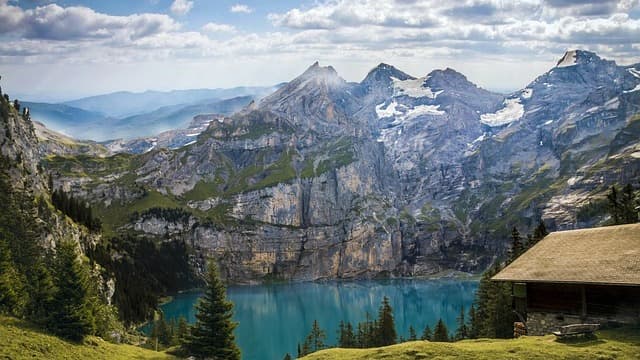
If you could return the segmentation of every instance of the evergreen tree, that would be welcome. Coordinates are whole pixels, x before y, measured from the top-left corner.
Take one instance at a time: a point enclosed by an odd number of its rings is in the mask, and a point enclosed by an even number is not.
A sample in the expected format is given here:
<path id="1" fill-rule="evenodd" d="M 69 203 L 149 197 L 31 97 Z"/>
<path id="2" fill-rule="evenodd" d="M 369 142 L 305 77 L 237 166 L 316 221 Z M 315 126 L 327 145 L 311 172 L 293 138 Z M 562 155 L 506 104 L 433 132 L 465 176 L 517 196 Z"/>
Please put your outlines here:
<path id="1" fill-rule="evenodd" d="M 350 322 L 340 321 L 339 325 L 338 334 L 338 340 L 337 338 L 338 347 L 345 348 L 351 348 L 356 347 L 356 337 L 353 331 L 353 328 Z"/>
<path id="2" fill-rule="evenodd" d="M 409 328 L 408 333 L 409 331 L 409 336 L 408 340 L 411 341 L 416 341 L 417 339 L 417 335 L 415 329 L 410 324 Z"/>
<path id="3" fill-rule="evenodd" d="M 27 293 L 23 284 L 27 281 L 24 277 L 15 267 L 11 258 L 10 250 L 2 238 L 0 238 L 0 313 L 10 314 L 16 316 L 21 316 L 26 305 Z"/>
<path id="4" fill-rule="evenodd" d="M 520 256 L 524 249 L 521 236 L 519 232 L 515 226 L 514 226 L 512 230 L 511 238 L 512 242 L 511 248 L 510 261 L 512 261 L 516 259 L 516 258 Z"/>
<path id="5" fill-rule="evenodd" d="M 325 339 L 326 341 L 326 335 L 324 331 L 319 327 L 317 320 L 314 320 L 310 333 L 307 336 L 303 345 L 303 356 L 326 348 Z"/>
<path id="6" fill-rule="evenodd" d="M 186 340 L 189 334 L 189 326 L 185 317 L 184 316 L 180 316 L 178 320 L 175 337 L 179 343 L 181 343 Z"/>
<path id="7" fill-rule="evenodd" d="M 496 282 L 490 281 L 491 277 L 499 272 L 500 268 L 496 265 L 483 273 L 476 294 L 475 302 L 476 306 L 475 315 L 477 322 L 471 332 L 475 334 L 479 337 L 496 338 L 510 338 L 513 334 L 513 324 L 515 317 L 512 311 L 511 300 L 511 288 L 509 283 Z"/>
<path id="8" fill-rule="evenodd" d="M 621 224 L 623 218 L 621 208 L 620 201 L 618 197 L 618 193 L 616 187 L 612 185 L 610 191 L 607 195 L 609 213 L 610 213 L 614 225 Z"/>
<path id="9" fill-rule="evenodd" d="M 44 259 L 42 259 L 36 263 L 34 267 L 29 273 L 29 302 L 27 306 L 27 313 L 29 318 L 36 323 L 47 324 L 49 315 L 53 310 L 53 301 L 57 290 L 54 281 L 54 279 Z"/>
<path id="10" fill-rule="evenodd" d="M 621 213 L 622 220 L 621 223 L 625 224 L 629 224 L 638 222 L 638 214 L 635 208 L 635 196 L 633 188 L 631 184 L 627 184 L 623 189 L 620 197 Z"/>
<path id="11" fill-rule="evenodd" d="M 540 220 L 539 223 L 534 230 L 533 237 L 532 235 L 533 242 L 527 245 L 530 247 L 534 245 L 548 235 L 548 232 L 545 225 L 544 221 Z"/>
<path id="12" fill-rule="evenodd" d="M 469 307 L 468 318 L 468 323 L 467 327 L 468 335 L 469 338 L 474 339 L 478 338 L 478 331 L 480 327 L 480 325 L 479 318 L 477 317 L 475 305 L 472 304 L 470 308 Z"/>
<path id="13" fill-rule="evenodd" d="M 467 325 L 465 320 L 465 316 L 464 307 L 461 307 L 459 315 L 456 320 L 457 322 L 457 327 L 456 332 L 454 338 L 456 341 L 466 339 L 469 337 Z"/>
<path id="14" fill-rule="evenodd" d="M 434 329 L 433 334 L 432 341 L 437 342 L 446 342 L 450 341 L 448 330 L 442 319 L 439 319 Z"/>
<path id="15" fill-rule="evenodd" d="M 286 353 L 283 359 L 284 360 L 292 360 L 291 355 L 288 353 Z"/>
<path id="16" fill-rule="evenodd" d="M 59 244 L 57 250 L 55 268 L 55 282 L 57 289 L 52 301 L 52 310 L 48 326 L 51 331 L 60 336 L 75 341 L 79 341 L 94 330 L 94 319 L 89 307 L 88 298 L 88 275 L 85 268 L 79 259 L 76 250 L 76 245 L 68 241 Z"/>
<path id="17" fill-rule="evenodd" d="M 171 345 L 173 338 L 171 332 L 171 328 L 169 324 L 165 319 L 163 315 L 159 319 L 153 322 L 152 334 L 154 334 L 160 344 L 167 346 Z"/>
<path id="18" fill-rule="evenodd" d="M 429 325 L 426 325 L 421 336 L 421 340 L 430 341 L 432 340 L 433 336 L 433 332 L 430 327 Z"/>
<path id="19" fill-rule="evenodd" d="M 237 324 L 232 321 L 232 316 L 233 304 L 226 299 L 226 289 L 219 277 L 217 268 L 214 261 L 210 261 L 207 276 L 207 285 L 204 296 L 200 300 L 196 307 L 197 312 L 196 317 L 196 323 L 192 328 L 190 337 L 183 345 L 185 349 L 189 354 L 200 357 L 208 357 L 218 359 L 240 359 L 240 351 L 235 341 L 233 331 Z"/>
<path id="20" fill-rule="evenodd" d="M 377 338 L 376 345 L 379 346 L 385 346 L 395 344 L 397 340 L 397 334 L 396 332 L 393 314 L 393 310 L 389 302 L 389 298 L 385 296 L 379 309 L 378 320 L 377 324 L 378 324 Z"/>

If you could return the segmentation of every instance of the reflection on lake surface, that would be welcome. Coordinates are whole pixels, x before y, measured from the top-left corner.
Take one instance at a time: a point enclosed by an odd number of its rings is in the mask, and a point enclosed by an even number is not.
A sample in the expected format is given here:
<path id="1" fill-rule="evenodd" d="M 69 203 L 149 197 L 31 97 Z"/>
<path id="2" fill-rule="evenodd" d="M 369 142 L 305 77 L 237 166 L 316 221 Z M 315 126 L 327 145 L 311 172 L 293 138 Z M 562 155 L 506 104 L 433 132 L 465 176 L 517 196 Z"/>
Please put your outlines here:
<path id="1" fill-rule="evenodd" d="M 365 320 L 367 312 L 375 318 L 383 296 L 388 296 L 394 310 L 395 322 L 398 334 L 408 338 L 408 326 L 413 325 L 419 337 L 426 324 L 433 328 L 438 319 L 442 318 L 451 332 L 455 332 L 456 320 L 462 305 L 467 310 L 471 304 L 478 283 L 474 281 L 456 280 L 387 280 L 383 281 L 367 281 L 277 284 L 250 286 L 231 286 L 228 290 L 228 298 L 234 302 L 234 319 L 240 323 L 236 330 L 236 337 L 243 354 L 243 359 L 282 359 L 287 351 L 295 358 L 298 342 L 302 343 L 315 318 L 327 335 L 327 343 L 336 344 L 336 333 L 339 321 L 348 321 L 354 325 Z M 184 315 L 190 323 L 196 322 L 194 305 L 201 294 L 194 292 L 176 295 L 172 302 L 160 306 L 168 319 L 175 319 Z"/>

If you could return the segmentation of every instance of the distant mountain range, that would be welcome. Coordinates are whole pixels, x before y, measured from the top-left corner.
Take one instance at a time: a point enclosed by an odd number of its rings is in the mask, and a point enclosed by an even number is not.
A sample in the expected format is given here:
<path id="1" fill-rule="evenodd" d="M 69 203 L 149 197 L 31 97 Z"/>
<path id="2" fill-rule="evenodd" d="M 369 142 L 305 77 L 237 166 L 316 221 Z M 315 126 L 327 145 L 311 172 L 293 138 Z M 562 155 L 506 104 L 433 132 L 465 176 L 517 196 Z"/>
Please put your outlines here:
<path id="1" fill-rule="evenodd" d="M 589 51 L 568 51 L 554 66 L 522 89 L 505 96 L 482 89 L 454 69 L 435 70 L 417 78 L 386 64 L 377 65 L 360 83 L 345 82 L 332 67 L 313 64 L 305 72 L 262 99 L 251 103 L 229 116 L 202 118 L 209 127 L 178 148 L 146 142 L 137 146 L 141 154 L 98 158 L 87 156 L 47 157 L 42 165 L 52 173 L 55 184 L 91 201 L 109 231 L 131 231 L 167 241 L 181 241 L 188 245 L 196 268 L 209 255 L 218 259 L 223 276 L 239 282 L 392 276 L 433 275 L 448 271 L 482 271 L 506 250 L 513 225 L 526 234 L 542 219 L 550 230 L 590 226 L 607 221 L 603 214 L 594 211 L 612 184 L 636 183 L 640 175 L 640 65 L 620 66 Z M 158 211 L 158 207 L 175 209 L 170 212 Z"/>
<path id="2" fill-rule="evenodd" d="M 196 114 L 219 113 L 229 115 L 246 105 L 253 99 L 258 99 L 273 91 L 278 87 L 239 87 L 230 89 L 212 89 L 184 90 L 165 92 L 149 91 L 142 93 L 121 92 L 85 98 L 58 104 L 23 102 L 23 105 L 29 107 L 33 119 L 42 123 L 51 129 L 78 139 L 101 141 L 123 138 L 128 139 L 152 136 L 162 132 L 188 126 Z"/>

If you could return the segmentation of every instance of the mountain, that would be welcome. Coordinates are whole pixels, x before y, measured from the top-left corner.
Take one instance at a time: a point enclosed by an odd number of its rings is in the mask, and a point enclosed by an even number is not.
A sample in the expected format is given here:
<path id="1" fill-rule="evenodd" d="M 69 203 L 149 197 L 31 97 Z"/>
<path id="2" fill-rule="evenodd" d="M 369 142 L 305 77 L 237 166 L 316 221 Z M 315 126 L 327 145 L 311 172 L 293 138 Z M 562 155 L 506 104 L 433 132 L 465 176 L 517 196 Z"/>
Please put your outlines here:
<path id="1" fill-rule="evenodd" d="M 102 140 L 122 138 L 129 139 L 154 136 L 162 132 L 186 127 L 196 115 L 205 114 L 221 114 L 230 115 L 240 110 L 247 105 L 254 99 L 250 96 L 243 96 L 224 100 L 218 100 L 204 101 L 196 104 L 168 106 L 160 108 L 154 111 L 147 113 L 119 119 L 110 124 L 111 129 L 107 134 L 98 140 Z"/>
<path id="2" fill-rule="evenodd" d="M 158 91 L 147 91 L 139 93 L 129 92 L 124 91 L 78 99 L 66 102 L 63 104 L 101 114 L 106 117 L 123 118 L 146 113 L 165 107 L 178 105 L 191 104 L 207 101 L 211 102 L 212 99 L 226 99 L 245 96 L 250 96 L 259 98 L 274 91 L 277 87 L 238 87 L 226 89 L 204 89 L 176 90 L 164 92 Z"/>
<path id="3" fill-rule="evenodd" d="M 33 119 L 44 124 L 50 129 L 76 139 L 89 139 L 93 141 L 107 141 L 115 139 L 121 139 L 134 141 L 141 138 L 155 136 L 163 132 L 187 127 L 194 116 L 202 114 L 213 114 L 217 113 L 229 115 L 241 109 L 254 98 L 250 96 L 242 96 L 234 98 L 222 100 L 217 99 L 201 101 L 197 103 L 166 106 L 150 112 L 120 119 L 104 116 L 97 113 L 75 108 L 68 105 L 24 102 L 23 105 L 29 108 Z"/>
<path id="4" fill-rule="evenodd" d="M 48 157 L 43 165 L 53 173 L 54 182 L 93 202 L 108 231 L 136 233 L 188 243 L 196 269 L 208 255 L 217 258 L 223 275 L 234 282 L 432 275 L 451 271 L 480 272 L 505 252 L 513 225 L 526 233 L 542 219 L 551 230 L 598 224 L 607 218 L 589 215 L 611 185 L 635 182 L 640 172 L 640 65 L 621 66 L 579 49 L 565 54 L 557 65 L 522 89 L 507 96 L 484 90 L 453 69 L 435 70 L 417 78 L 381 63 L 359 83 L 345 82 L 334 69 L 317 63 L 273 93 L 233 114 L 211 121 L 194 143 L 174 150 L 156 148 L 136 156 L 116 156 L 100 163 L 88 158 Z"/>
<path id="5" fill-rule="evenodd" d="M 37 103 L 29 102 L 22 102 L 22 106 L 29 108 L 32 118 L 46 125 L 51 129 L 69 136 L 82 139 L 86 139 L 96 137 L 103 135 L 103 129 L 111 120 L 101 114 L 62 104 Z M 102 126 L 102 129 L 96 129 L 96 126 Z"/>

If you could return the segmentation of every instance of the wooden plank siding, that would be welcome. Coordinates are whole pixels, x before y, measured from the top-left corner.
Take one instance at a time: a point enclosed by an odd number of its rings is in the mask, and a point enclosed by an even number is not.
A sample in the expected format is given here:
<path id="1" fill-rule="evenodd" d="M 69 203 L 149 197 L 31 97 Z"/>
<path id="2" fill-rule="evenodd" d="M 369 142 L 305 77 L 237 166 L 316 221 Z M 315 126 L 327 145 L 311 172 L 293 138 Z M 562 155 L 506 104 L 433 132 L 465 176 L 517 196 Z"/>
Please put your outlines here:
<path id="1" fill-rule="evenodd" d="M 568 284 L 534 283 L 527 283 L 527 311 L 536 311 L 553 312 L 574 315 L 588 316 L 595 315 L 614 315 L 624 312 L 640 313 L 640 287 L 632 286 L 615 286 Z"/>

